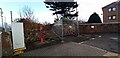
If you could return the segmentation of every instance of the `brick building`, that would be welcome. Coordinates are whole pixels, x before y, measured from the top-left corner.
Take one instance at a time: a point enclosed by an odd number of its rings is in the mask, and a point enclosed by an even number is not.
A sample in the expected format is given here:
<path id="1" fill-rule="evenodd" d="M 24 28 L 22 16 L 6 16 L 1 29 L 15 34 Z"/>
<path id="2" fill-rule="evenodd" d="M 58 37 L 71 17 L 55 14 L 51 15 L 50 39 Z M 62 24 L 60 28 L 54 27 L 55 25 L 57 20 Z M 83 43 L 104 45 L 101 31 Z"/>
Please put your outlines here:
<path id="1" fill-rule="evenodd" d="M 103 23 L 119 23 L 120 21 L 120 1 L 117 1 L 112 3 L 108 5 L 107 5 L 102 8 L 103 12 Z"/>

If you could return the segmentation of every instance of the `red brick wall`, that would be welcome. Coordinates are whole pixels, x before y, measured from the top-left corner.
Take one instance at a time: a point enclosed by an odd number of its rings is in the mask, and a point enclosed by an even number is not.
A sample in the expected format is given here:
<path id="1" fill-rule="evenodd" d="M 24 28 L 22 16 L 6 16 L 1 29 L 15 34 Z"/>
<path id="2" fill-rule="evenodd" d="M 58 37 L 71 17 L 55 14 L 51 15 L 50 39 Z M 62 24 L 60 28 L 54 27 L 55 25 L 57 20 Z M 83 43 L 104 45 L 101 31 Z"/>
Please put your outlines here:
<path id="1" fill-rule="evenodd" d="M 120 23 L 116 23 L 104 24 L 92 23 L 94 24 L 80 24 L 79 31 L 80 29 L 80 34 L 85 33 L 105 33 L 114 32 L 118 32 L 118 28 L 120 27 Z M 91 28 L 91 26 L 94 26 L 94 28 Z M 118 25 L 119 25 L 119 26 L 118 27 Z"/>

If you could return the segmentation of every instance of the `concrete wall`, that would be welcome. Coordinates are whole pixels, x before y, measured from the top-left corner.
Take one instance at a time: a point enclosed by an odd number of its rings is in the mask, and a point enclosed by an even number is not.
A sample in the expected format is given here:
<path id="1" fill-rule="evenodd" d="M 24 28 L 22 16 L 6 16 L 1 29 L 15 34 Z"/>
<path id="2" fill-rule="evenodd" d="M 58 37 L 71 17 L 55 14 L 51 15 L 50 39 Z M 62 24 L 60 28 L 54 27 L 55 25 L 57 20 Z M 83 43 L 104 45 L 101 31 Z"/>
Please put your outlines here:
<path id="1" fill-rule="evenodd" d="M 120 23 L 110 23 L 106 24 L 108 23 L 103 24 L 94 23 L 90 24 L 80 24 L 79 31 L 80 29 L 80 34 L 85 33 L 105 33 L 118 32 L 118 30 L 120 33 L 119 29 L 120 30 L 119 26 L 120 28 Z M 94 28 L 91 27 L 94 26 Z"/>

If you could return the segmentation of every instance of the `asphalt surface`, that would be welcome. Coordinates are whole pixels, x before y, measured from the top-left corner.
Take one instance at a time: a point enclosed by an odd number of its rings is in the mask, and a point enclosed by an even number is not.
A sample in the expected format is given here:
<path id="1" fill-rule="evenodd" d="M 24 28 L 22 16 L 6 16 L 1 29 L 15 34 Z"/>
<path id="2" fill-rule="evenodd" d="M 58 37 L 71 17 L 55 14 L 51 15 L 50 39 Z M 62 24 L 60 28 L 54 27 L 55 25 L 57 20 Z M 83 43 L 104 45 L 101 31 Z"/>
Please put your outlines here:
<path id="1" fill-rule="evenodd" d="M 88 45 L 80 44 L 73 42 L 67 42 L 69 43 L 59 44 L 55 45 L 43 48 L 30 51 L 23 54 L 20 56 L 102 56 L 107 53 L 107 52 L 101 49 L 97 49 L 89 46 Z"/>
<path id="2" fill-rule="evenodd" d="M 118 53 L 120 54 L 120 50 L 119 49 L 120 43 L 119 39 L 120 39 L 119 35 L 116 33 L 112 33 L 108 34 L 97 34 L 93 36 L 95 37 L 91 37 L 91 39 L 87 41 L 82 42 L 82 44 L 84 44 L 92 46 L 106 50 L 111 52 Z M 80 41 L 79 43 L 81 43 Z"/>
<path id="3" fill-rule="evenodd" d="M 116 55 L 116 53 L 119 53 L 119 46 L 118 48 L 119 40 L 118 41 L 119 37 L 117 33 L 108 33 L 106 34 L 82 34 L 78 37 L 73 37 L 67 36 L 69 37 L 64 37 L 65 43 L 61 44 L 60 43 L 58 44 L 53 45 L 44 47 L 43 48 L 33 49 L 35 50 L 30 50 L 22 54 L 21 56 L 100 56 L 107 55 L 111 56 L 112 55 Z M 37 44 L 36 42 L 36 46 L 39 46 L 38 42 Z M 30 46 L 34 48 L 34 44 L 33 46 Z M 114 53 L 111 53 L 112 52 Z"/>

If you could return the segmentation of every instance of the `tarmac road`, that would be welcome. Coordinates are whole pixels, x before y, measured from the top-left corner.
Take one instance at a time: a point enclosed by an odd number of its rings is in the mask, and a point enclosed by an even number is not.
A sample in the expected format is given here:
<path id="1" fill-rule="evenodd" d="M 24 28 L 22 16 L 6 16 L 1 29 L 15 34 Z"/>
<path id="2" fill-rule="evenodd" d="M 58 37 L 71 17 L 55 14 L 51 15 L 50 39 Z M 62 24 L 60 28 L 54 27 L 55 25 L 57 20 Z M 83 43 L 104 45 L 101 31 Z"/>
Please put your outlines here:
<path id="1" fill-rule="evenodd" d="M 108 52 L 101 49 L 98 49 L 91 47 L 87 45 L 82 44 L 78 44 L 74 42 L 66 42 L 68 43 L 54 45 L 52 46 L 47 47 L 43 48 L 30 51 L 23 54 L 20 56 L 102 56 Z"/>
<path id="2" fill-rule="evenodd" d="M 118 34 L 116 33 L 110 33 L 108 34 L 98 34 L 94 35 L 94 37 L 87 41 L 81 42 L 80 43 L 92 46 L 106 50 L 111 52 L 118 53 L 120 54 L 119 48 L 120 48 L 119 46 L 120 44 L 119 38 L 120 39 Z"/>
<path id="3" fill-rule="evenodd" d="M 90 38 L 91 39 L 83 42 L 80 42 L 80 40 L 74 41 L 73 39 L 73 42 L 69 42 L 61 44 L 54 45 L 46 47 L 33 50 L 23 53 L 21 56 L 118 56 L 118 41 L 119 43 L 118 39 L 118 37 L 119 39 L 118 34 L 111 33 L 107 34 L 97 34 L 89 35 L 88 38 Z M 86 37 L 88 36 L 84 36 Z M 82 39 L 81 37 L 80 39 Z"/>

